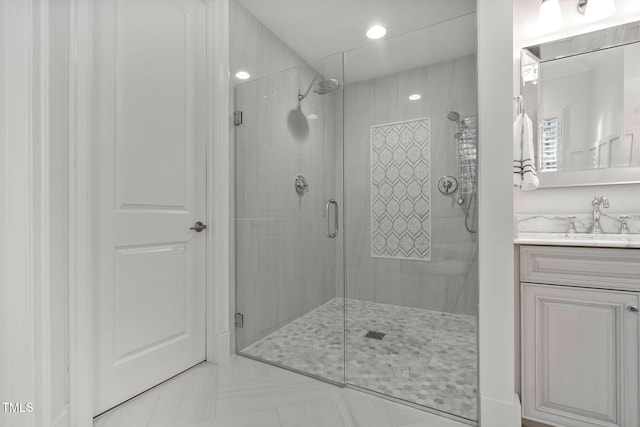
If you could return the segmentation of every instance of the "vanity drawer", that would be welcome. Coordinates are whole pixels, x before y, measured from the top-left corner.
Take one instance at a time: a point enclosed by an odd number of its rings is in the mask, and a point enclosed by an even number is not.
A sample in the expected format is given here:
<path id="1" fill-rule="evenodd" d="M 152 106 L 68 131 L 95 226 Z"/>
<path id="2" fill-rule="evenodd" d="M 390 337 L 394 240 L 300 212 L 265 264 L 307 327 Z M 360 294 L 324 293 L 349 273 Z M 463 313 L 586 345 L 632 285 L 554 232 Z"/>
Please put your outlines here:
<path id="1" fill-rule="evenodd" d="M 529 246 L 520 246 L 520 282 L 567 285 L 586 287 L 640 291 L 640 249 L 597 248 L 575 247 Z"/>

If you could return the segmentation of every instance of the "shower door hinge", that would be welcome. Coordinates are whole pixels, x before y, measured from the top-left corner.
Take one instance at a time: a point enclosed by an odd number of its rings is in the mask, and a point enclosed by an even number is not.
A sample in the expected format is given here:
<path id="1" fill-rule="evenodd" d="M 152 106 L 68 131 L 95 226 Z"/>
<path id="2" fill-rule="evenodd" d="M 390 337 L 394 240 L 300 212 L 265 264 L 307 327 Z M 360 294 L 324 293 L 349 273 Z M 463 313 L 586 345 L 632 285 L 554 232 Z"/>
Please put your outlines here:
<path id="1" fill-rule="evenodd" d="M 235 313 L 235 327 L 238 328 L 243 328 L 243 314 L 241 313 Z"/>
<path id="2" fill-rule="evenodd" d="M 243 122 L 243 112 L 240 110 L 235 110 L 234 113 L 233 118 L 234 116 L 234 125 L 237 126 L 241 125 Z"/>

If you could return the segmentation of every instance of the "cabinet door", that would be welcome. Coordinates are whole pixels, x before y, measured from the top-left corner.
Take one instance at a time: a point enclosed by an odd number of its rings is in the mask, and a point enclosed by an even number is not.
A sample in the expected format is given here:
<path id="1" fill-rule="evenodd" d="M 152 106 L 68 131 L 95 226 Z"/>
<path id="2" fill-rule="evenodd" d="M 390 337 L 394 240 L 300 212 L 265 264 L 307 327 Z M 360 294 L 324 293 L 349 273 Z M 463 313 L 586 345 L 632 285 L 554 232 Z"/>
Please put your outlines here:
<path id="1" fill-rule="evenodd" d="M 638 427 L 638 413 L 638 316 L 628 308 L 638 306 L 640 293 L 576 288 L 522 283 L 522 391 L 523 417 L 557 426 L 605 426 Z"/>

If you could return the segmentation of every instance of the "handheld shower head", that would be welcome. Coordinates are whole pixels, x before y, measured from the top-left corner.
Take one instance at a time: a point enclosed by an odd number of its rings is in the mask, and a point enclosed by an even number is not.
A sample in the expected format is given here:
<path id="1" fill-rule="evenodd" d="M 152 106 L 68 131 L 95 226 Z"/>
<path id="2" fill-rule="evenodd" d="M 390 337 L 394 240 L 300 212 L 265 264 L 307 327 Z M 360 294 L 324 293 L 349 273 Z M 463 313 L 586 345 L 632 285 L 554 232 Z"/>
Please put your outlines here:
<path id="1" fill-rule="evenodd" d="M 454 111 L 450 111 L 447 115 L 447 119 L 451 121 L 456 122 L 461 130 L 464 126 L 464 123 L 460 117 L 459 113 Z"/>

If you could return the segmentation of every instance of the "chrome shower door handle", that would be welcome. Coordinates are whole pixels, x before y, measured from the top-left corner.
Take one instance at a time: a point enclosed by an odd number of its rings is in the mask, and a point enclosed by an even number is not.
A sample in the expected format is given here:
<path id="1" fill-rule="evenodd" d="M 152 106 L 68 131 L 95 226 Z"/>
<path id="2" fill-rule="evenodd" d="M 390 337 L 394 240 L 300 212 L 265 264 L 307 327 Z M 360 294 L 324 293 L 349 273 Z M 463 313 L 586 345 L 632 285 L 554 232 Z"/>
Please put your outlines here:
<path id="1" fill-rule="evenodd" d="M 331 199 L 326 202 L 327 225 L 327 230 L 326 234 L 328 238 L 335 238 L 338 233 L 338 219 L 339 215 L 338 210 L 338 204 L 336 200 Z M 331 204 L 335 206 L 334 215 L 334 228 L 333 232 L 329 231 L 331 230 L 330 221 L 330 217 L 329 213 Z"/>

